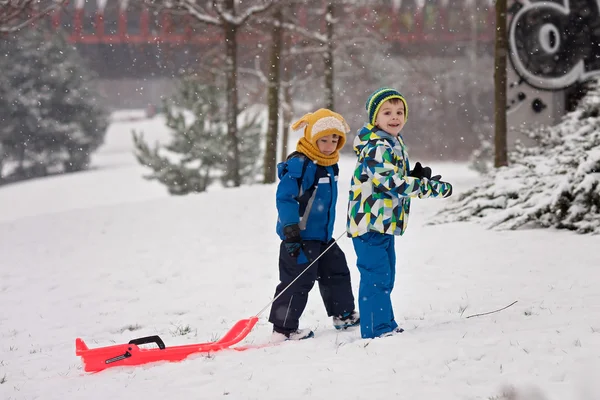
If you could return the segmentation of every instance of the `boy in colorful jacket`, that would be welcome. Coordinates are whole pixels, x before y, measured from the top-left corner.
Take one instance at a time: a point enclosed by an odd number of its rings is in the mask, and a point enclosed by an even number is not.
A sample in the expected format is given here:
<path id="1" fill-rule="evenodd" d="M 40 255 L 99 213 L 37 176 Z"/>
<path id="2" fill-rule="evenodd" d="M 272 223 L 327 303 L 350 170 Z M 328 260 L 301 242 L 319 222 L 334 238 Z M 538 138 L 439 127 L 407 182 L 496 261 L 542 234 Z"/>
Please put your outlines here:
<path id="1" fill-rule="evenodd" d="M 391 292 L 394 286 L 396 257 L 394 243 L 395 235 L 401 235 L 406 231 L 411 198 L 448 197 L 452 194 L 452 185 L 441 181 L 439 175 L 431 177 L 431 169 L 416 162 L 414 169 L 410 170 L 407 151 L 400 133 L 407 120 L 408 110 L 406 99 L 396 90 L 382 87 L 370 96 L 366 104 L 368 122 L 359 132 L 354 141 L 354 151 L 358 157 L 351 183 L 347 224 L 347 233 L 352 239 L 357 258 L 357 266 L 361 276 L 359 288 L 359 309 L 361 316 L 361 337 L 368 338 L 386 336 L 402 332 L 395 320 L 391 300 Z"/>
<path id="2" fill-rule="evenodd" d="M 278 164 L 278 176 L 280 180 L 277 188 L 276 201 L 278 213 L 277 232 L 281 240 L 279 260 L 280 282 L 276 288 L 274 301 L 272 305 L 269 320 L 273 325 L 272 341 L 297 340 L 312 337 L 314 333 L 309 329 L 299 329 L 299 320 L 306 306 L 309 292 L 313 287 L 315 280 L 319 280 L 319 288 L 328 316 L 332 316 L 335 329 L 344 329 L 359 323 L 351 287 L 350 274 L 344 253 L 332 240 L 338 191 L 337 187 L 339 150 L 344 146 L 349 128 L 342 116 L 327 109 L 320 109 L 304 116 L 291 127 L 296 130 L 304 127 L 304 136 L 299 139 L 296 150 L 285 162 Z M 323 255 L 304 273 L 309 264 L 323 253 Z"/>

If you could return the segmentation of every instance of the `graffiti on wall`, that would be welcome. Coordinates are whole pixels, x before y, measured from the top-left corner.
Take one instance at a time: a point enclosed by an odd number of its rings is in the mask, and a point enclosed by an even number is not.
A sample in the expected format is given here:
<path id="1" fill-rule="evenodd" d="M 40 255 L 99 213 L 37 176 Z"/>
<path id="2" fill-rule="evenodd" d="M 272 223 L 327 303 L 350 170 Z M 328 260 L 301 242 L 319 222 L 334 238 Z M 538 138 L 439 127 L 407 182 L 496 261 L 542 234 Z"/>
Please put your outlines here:
<path id="1" fill-rule="evenodd" d="M 513 4 L 509 29 L 510 60 L 517 74 L 528 84 L 538 89 L 551 90 L 562 90 L 577 82 L 583 81 L 594 75 L 600 75 L 600 0 L 564 0 L 544 1 L 522 0 Z"/>

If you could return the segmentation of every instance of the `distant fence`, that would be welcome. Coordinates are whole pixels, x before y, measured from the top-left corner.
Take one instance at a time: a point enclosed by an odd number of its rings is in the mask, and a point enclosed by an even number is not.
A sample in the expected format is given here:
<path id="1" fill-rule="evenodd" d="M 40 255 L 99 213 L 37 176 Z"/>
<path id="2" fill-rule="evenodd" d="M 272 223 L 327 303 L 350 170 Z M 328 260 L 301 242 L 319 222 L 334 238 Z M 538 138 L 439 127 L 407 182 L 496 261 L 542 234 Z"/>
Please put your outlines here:
<path id="1" fill-rule="evenodd" d="M 74 0 L 66 7 L 52 14 L 52 20 L 55 27 L 62 27 L 69 33 L 69 39 L 72 43 L 93 44 L 150 44 L 154 43 L 185 44 L 213 44 L 222 42 L 221 34 L 217 29 L 203 26 L 201 32 L 194 27 L 193 18 L 188 16 L 177 17 L 165 12 L 157 14 L 135 1 L 115 0 L 96 1 Z M 493 41 L 495 16 L 493 2 L 488 0 L 403 0 L 386 2 L 388 5 L 364 6 L 355 6 L 350 11 L 373 21 L 373 28 L 383 34 L 387 40 L 400 43 L 441 44 L 469 40 L 488 42 Z M 299 25 L 311 28 L 314 20 L 323 25 L 325 18 L 310 18 L 317 8 L 313 5 L 303 5 L 296 10 Z M 256 35 L 242 35 L 239 41 L 257 41 Z M 321 2 L 312 0 L 317 5 Z"/>

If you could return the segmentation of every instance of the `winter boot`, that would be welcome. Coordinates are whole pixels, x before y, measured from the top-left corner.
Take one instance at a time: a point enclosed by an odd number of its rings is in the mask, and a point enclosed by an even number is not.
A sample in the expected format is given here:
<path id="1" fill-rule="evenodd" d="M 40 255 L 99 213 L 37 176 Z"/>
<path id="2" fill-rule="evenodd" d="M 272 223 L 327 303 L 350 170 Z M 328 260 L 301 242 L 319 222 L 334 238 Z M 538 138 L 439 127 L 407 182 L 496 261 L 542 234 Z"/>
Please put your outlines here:
<path id="1" fill-rule="evenodd" d="M 359 325 L 360 323 L 360 319 L 359 314 L 355 311 L 345 313 L 341 316 L 333 316 L 333 324 L 336 330 L 340 330 Z"/>
<path id="2" fill-rule="evenodd" d="M 289 340 L 301 340 L 310 338 L 314 337 L 314 332 L 309 329 L 301 329 L 291 330 L 274 326 L 272 336 L 270 342 L 273 343 L 277 343 Z"/>

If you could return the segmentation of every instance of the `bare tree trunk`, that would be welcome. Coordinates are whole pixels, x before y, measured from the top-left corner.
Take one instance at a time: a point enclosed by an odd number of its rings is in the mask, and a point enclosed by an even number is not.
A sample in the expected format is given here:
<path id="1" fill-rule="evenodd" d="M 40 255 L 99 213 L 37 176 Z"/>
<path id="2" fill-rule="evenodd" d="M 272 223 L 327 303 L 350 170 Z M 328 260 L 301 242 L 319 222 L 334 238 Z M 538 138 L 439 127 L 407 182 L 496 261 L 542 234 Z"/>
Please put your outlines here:
<path id="1" fill-rule="evenodd" d="M 507 0 L 497 0 L 495 5 L 496 9 L 496 26 L 495 49 L 495 70 L 494 74 L 495 94 L 495 157 L 494 164 L 496 168 L 508 165 L 507 148 L 507 117 L 506 113 L 507 97 L 506 81 L 507 77 Z"/>
<path id="2" fill-rule="evenodd" d="M 239 139 L 237 130 L 238 104 L 237 71 L 237 32 L 238 26 L 230 23 L 224 19 L 223 30 L 225 39 L 226 53 L 226 77 L 227 121 L 227 133 L 229 140 L 228 174 L 236 187 L 241 186 L 240 169 Z M 233 15 L 235 15 L 235 0 L 226 0 L 225 7 Z"/>
<path id="3" fill-rule="evenodd" d="M 475 71 L 477 70 L 478 53 L 478 15 L 479 8 L 469 7 L 471 14 L 471 47 L 469 52 L 468 50 L 469 57 L 471 64 L 472 70 Z M 473 104 L 477 104 L 477 91 L 471 91 L 471 100 Z"/>
<path id="4" fill-rule="evenodd" d="M 334 28 L 334 7 L 333 2 L 327 2 L 325 14 L 326 24 L 326 35 L 327 37 L 326 50 L 323 55 L 324 61 L 325 96 L 326 108 L 334 111 L 334 60 L 333 56 L 334 46 L 333 40 Z"/>
<path id="5" fill-rule="evenodd" d="M 290 80 L 290 69 L 289 64 L 284 70 L 286 84 L 283 89 L 283 103 L 282 107 L 283 115 L 283 120 L 282 124 L 283 128 L 282 140 L 281 153 L 281 161 L 283 161 L 287 158 L 288 152 L 288 144 L 292 121 L 293 115 L 292 92 L 291 85 L 289 84 Z"/>
<path id="6" fill-rule="evenodd" d="M 268 84 L 268 128 L 266 138 L 266 145 L 264 159 L 264 183 L 274 183 L 276 178 L 276 168 L 278 129 L 279 123 L 279 95 L 281 83 L 280 67 L 283 36 L 283 28 L 282 30 L 283 16 L 281 7 L 276 7 L 273 14 L 272 44 L 269 67 Z"/>

